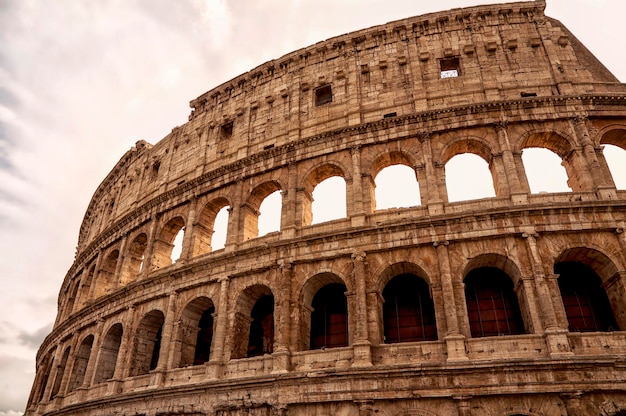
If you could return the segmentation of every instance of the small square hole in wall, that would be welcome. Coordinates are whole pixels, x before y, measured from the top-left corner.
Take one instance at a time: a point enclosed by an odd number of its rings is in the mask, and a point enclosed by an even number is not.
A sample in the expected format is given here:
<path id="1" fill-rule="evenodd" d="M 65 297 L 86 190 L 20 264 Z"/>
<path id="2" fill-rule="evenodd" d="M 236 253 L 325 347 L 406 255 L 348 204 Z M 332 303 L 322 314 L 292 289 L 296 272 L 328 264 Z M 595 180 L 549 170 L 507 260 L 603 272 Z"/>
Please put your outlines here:
<path id="1" fill-rule="evenodd" d="M 229 122 L 223 124 L 220 129 L 221 131 L 222 138 L 228 138 L 232 136 L 233 130 L 233 121 L 229 121 Z"/>
<path id="2" fill-rule="evenodd" d="M 332 89 L 330 85 L 326 85 L 315 90 L 315 105 L 317 106 L 332 102 Z"/>
<path id="3" fill-rule="evenodd" d="M 453 57 L 451 58 L 445 58 L 440 60 L 440 68 L 441 72 L 440 74 L 441 78 L 451 78 L 460 76 L 460 62 L 458 57 Z"/>

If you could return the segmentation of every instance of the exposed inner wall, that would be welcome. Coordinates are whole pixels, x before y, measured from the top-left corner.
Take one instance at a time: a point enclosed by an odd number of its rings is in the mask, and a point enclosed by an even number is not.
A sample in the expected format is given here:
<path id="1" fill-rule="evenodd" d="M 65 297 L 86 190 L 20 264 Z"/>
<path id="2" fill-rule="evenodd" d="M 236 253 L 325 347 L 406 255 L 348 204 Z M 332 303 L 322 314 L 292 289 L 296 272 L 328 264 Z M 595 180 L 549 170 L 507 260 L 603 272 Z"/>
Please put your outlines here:
<path id="1" fill-rule="evenodd" d="M 78 252 L 110 223 L 156 197 L 206 173 L 218 171 L 221 166 L 251 159 L 260 153 L 330 131 L 355 127 L 394 115 L 399 116 L 426 113 L 453 106 L 465 106 L 502 100 L 517 100 L 527 95 L 541 97 L 603 92 L 609 79 L 603 66 L 557 22 L 543 15 L 544 2 L 523 2 L 448 11 L 398 21 L 333 38 L 266 63 L 204 94 L 191 102 L 192 110 L 188 124 L 178 127 L 154 146 L 141 141 L 125 156 L 97 190 L 86 214 L 79 238 Z M 316 105 L 322 88 L 331 88 L 331 103 Z M 458 77 L 441 78 L 442 67 L 456 64 Z"/>

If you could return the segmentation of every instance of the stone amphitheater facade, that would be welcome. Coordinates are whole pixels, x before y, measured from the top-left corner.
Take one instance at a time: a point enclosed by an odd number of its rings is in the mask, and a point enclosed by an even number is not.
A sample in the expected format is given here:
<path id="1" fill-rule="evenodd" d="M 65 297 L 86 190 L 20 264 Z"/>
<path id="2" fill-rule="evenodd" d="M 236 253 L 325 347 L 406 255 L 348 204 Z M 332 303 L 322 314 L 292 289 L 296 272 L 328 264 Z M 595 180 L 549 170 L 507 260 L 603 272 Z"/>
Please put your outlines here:
<path id="1" fill-rule="evenodd" d="M 26 415 L 187 415 L 496 416 L 625 415 L 626 411 L 626 257 L 626 191 L 617 190 L 601 148 L 608 143 L 626 149 L 626 88 L 559 22 L 544 15 L 545 1 L 529 1 L 452 10 L 410 18 L 332 38 L 266 63 L 192 100 L 190 119 L 153 146 L 141 140 L 123 156 L 94 193 L 82 223 L 75 259 L 60 289 L 57 322 L 37 353 L 37 370 Z M 447 198 L 445 162 L 462 153 L 474 153 L 489 163 L 496 197 L 450 203 Z M 419 184 L 420 206 L 375 210 L 374 178 L 386 167 L 401 164 L 413 169 Z M 561 157 L 572 192 L 531 194 L 521 154 L 528 147 L 547 148 Z M 312 223 L 312 191 L 319 183 L 334 176 L 345 180 L 346 217 L 320 223 Z M 281 194 L 280 230 L 258 236 L 259 207 L 276 190 Z M 215 218 L 228 207 L 227 237 L 223 248 L 212 249 Z M 180 260 L 170 260 L 175 237 L 184 230 Z"/>

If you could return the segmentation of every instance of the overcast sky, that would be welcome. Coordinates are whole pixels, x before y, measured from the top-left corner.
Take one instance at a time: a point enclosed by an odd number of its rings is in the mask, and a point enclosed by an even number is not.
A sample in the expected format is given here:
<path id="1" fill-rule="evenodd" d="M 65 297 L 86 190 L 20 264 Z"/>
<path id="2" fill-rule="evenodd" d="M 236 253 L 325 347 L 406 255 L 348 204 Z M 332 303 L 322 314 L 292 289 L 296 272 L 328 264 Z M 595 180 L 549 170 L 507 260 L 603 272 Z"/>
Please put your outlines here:
<path id="1" fill-rule="evenodd" d="M 64 277 L 73 260 L 81 220 L 93 192 L 123 154 L 140 138 L 155 144 L 174 127 L 185 123 L 190 110 L 187 102 L 214 87 L 269 60 L 324 39 L 377 24 L 434 11 L 490 3 L 494 1 L 464 0 L 197 0 L 177 1 L 155 0 L 0 0 L 0 285 L 0 416 L 19 414 L 24 410 L 34 375 L 35 353 L 44 336 L 49 332 L 56 313 L 56 298 Z M 626 3 L 622 0 L 548 0 L 547 14 L 562 21 L 622 82 L 626 80 L 624 51 Z"/>

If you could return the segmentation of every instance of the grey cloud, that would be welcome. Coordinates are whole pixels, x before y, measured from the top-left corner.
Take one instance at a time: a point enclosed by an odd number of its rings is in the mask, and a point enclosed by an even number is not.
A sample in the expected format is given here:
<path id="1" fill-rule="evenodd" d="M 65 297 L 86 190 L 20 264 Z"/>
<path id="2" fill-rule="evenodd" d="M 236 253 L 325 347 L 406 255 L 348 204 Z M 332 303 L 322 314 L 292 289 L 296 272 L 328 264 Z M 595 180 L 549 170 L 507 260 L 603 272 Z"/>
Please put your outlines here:
<path id="1" fill-rule="evenodd" d="M 0 379 L 0 416 L 3 412 L 8 415 L 13 415 L 24 410 L 26 406 L 26 399 L 23 393 L 25 391 L 29 391 L 34 377 L 34 360 L 27 360 L 17 357 L 9 355 L 0 355 L 0 367 L 3 375 Z"/>
<path id="2" fill-rule="evenodd" d="M 51 331 L 53 324 L 51 321 L 50 323 L 40 328 L 33 332 L 28 332 L 24 331 L 18 334 L 17 338 L 21 343 L 27 347 L 31 348 L 38 349 L 41 344 L 45 338 Z"/>

